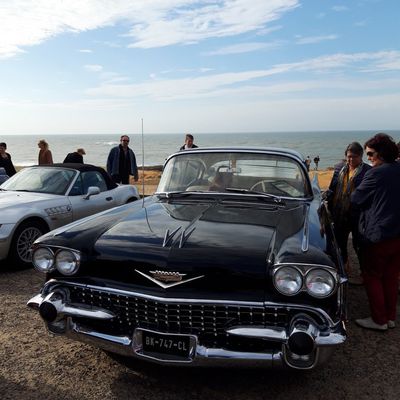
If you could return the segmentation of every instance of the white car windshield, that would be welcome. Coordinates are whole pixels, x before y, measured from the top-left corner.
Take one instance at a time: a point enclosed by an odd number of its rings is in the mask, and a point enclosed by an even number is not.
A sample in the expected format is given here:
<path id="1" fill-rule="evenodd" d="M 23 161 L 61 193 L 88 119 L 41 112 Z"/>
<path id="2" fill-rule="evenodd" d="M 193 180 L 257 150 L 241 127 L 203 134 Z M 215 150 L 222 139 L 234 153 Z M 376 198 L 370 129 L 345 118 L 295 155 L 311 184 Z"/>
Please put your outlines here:
<path id="1" fill-rule="evenodd" d="M 227 192 L 258 193 L 291 198 L 302 198 L 310 196 L 310 185 L 305 173 L 299 162 L 288 156 L 277 154 L 242 152 L 201 152 L 197 153 L 179 154 L 169 160 L 166 165 L 157 190 L 158 193 L 184 192 Z"/>
<path id="2" fill-rule="evenodd" d="M 72 182 L 77 173 L 77 171 L 59 168 L 52 168 L 35 167 L 31 168 L 26 168 L 20 171 L 1 185 L 1 189 L 9 191 L 22 191 L 43 193 L 64 195 Z"/>

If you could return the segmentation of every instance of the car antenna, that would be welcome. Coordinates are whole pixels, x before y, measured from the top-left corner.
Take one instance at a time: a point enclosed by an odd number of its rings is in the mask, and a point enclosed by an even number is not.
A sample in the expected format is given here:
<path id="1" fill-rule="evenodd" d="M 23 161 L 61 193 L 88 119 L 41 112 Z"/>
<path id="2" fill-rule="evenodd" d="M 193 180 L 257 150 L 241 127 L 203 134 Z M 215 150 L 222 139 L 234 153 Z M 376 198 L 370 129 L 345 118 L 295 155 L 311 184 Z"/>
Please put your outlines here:
<path id="1" fill-rule="evenodd" d="M 144 207 L 145 189 L 145 178 L 144 159 L 144 135 L 143 122 L 143 118 L 141 118 L 141 125 L 142 143 L 142 208 Z"/>

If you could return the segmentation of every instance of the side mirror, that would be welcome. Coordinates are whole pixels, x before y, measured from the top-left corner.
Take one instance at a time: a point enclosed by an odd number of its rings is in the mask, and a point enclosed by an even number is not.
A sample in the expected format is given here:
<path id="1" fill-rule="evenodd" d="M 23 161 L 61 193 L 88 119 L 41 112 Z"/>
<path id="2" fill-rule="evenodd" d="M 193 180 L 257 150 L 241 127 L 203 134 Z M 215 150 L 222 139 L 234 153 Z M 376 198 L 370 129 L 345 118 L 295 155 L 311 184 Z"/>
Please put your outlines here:
<path id="1" fill-rule="evenodd" d="M 88 200 L 91 196 L 96 195 L 100 193 L 100 191 L 99 187 L 95 186 L 90 186 L 88 189 L 87 193 L 83 197 L 83 199 Z"/>

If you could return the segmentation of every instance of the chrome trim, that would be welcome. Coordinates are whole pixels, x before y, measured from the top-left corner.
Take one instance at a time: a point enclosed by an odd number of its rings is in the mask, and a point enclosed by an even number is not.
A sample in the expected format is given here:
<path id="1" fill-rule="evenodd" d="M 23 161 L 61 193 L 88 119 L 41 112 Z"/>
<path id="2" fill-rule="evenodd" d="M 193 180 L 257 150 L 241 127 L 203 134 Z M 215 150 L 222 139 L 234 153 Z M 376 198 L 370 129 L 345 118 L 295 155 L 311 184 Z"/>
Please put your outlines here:
<path id="1" fill-rule="evenodd" d="M 115 314 L 108 310 L 104 309 L 98 307 L 86 306 L 82 304 L 68 304 L 66 301 L 66 295 L 60 291 L 50 292 L 46 297 L 42 296 L 42 300 L 39 305 L 39 310 L 42 305 L 48 303 L 53 306 L 57 313 L 57 319 L 63 318 L 64 316 L 79 317 L 94 319 L 99 320 L 109 320 L 115 317 Z M 35 295 L 36 302 L 38 300 Z"/>
<path id="2" fill-rule="evenodd" d="M 135 352 L 133 339 L 126 336 L 119 336 L 107 335 L 92 331 L 68 319 L 67 329 L 64 335 L 69 338 L 75 340 L 112 352 L 125 356 L 142 360 L 146 359 L 159 364 L 168 365 L 175 365 L 180 364 L 188 366 L 230 366 L 247 366 L 253 366 L 258 364 L 270 367 L 281 368 L 286 366 L 283 360 L 283 350 L 272 353 L 256 353 L 231 351 L 219 348 L 209 348 L 199 345 L 196 346 L 192 361 L 164 360 L 141 355 Z M 52 332 L 50 327 L 48 326 L 49 331 L 57 335 L 57 332 Z"/>
<path id="3" fill-rule="evenodd" d="M 230 306 L 234 305 L 256 307 L 280 307 L 317 313 L 324 319 L 329 326 L 331 328 L 335 327 L 338 322 L 334 322 L 330 316 L 323 309 L 306 305 L 295 303 L 282 303 L 265 301 L 263 302 L 251 302 L 232 300 L 195 299 L 169 298 L 143 294 L 138 292 L 121 290 L 109 287 L 101 287 L 93 285 L 80 284 L 80 283 L 52 279 L 45 283 L 44 287 L 42 288 L 41 293 L 48 293 L 53 285 L 57 286 L 61 285 L 74 286 L 101 291 L 107 291 L 118 295 L 133 296 L 156 301 L 168 303 L 191 303 L 208 305 L 219 304 Z"/>
<path id="4" fill-rule="evenodd" d="M 170 233 L 168 228 L 165 233 L 163 242 L 162 247 L 166 247 L 172 240 L 175 235 L 181 228 L 181 226 L 180 226 L 175 229 L 175 230 Z"/>
<path id="5" fill-rule="evenodd" d="M 53 285 L 61 285 L 74 286 L 101 291 L 107 291 L 118 295 L 131 296 L 135 296 L 147 299 L 169 303 L 191 303 L 202 304 L 206 305 L 221 304 L 237 305 L 263 307 L 265 303 L 263 302 L 235 301 L 237 300 L 230 301 L 228 300 L 199 299 L 177 298 L 169 298 L 151 295 L 144 294 L 139 292 L 117 289 L 109 287 L 104 287 L 100 286 L 83 284 L 75 282 L 60 280 L 52 279 L 44 284 L 41 292 L 45 293 L 49 291 L 48 287 L 50 287 Z"/>
<path id="6" fill-rule="evenodd" d="M 235 336 L 242 337 L 255 338 L 259 338 L 279 341 L 283 342 L 287 340 L 288 337 L 285 328 L 275 327 L 267 327 L 241 326 L 239 327 L 233 327 L 226 330 L 227 333 Z"/>
<path id="7" fill-rule="evenodd" d="M 39 242 L 40 243 L 35 243 L 31 246 L 33 247 L 32 251 L 39 247 L 53 248 L 63 250 L 67 250 L 81 254 L 82 253 L 78 250 L 68 247 L 57 245 L 47 244 Z M 61 228 L 63 228 L 62 226 Z"/>
<path id="8" fill-rule="evenodd" d="M 166 289 L 179 285 L 192 281 L 199 279 L 204 277 L 204 275 L 184 280 L 178 281 L 180 282 L 165 283 L 161 282 L 158 280 L 136 269 L 135 268 L 135 272 L 136 272 L 143 276 L 164 289 Z"/>
<path id="9" fill-rule="evenodd" d="M 308 203 L 306 209 L 306 214 L 304 219 L 303 232 L 302 246 L 301 247 L 302 252 L 307 252 L 309 248 L 309 220 L 310 206 Z"/>

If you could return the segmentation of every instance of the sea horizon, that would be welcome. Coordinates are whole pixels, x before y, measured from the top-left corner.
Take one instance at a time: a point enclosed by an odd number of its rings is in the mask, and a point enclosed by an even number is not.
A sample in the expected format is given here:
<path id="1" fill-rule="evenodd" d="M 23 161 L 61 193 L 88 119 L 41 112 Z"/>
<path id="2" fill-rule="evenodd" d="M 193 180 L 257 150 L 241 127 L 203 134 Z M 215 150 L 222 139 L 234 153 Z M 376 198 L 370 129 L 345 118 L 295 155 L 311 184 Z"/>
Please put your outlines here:
<path id="1" fill-rule="evenodd" d="M 310 156 L 312 160 L 317 154 L 320 158 L 319 169 L 326 169 L 333 166 L 343 158 L 345 149 L 350 142 L 357 141 L 362 144 L 379 131 L 373 130 L 330 130 L 327 131 L 234 132 L 216 133 L 194 133 L 196 144 L 201 147 L 218 147 L 223 146 L 246 147 L 271 147 L 288 148 L 299 151 L 304 157 Z M 12 160 L 15 166 L 23 167 L 37 164 L 38 149 L 37 144 L 38 140 L 43 139 L 47 140 L 55 163 L 62 162 L 67 154 L 74 151 L 78 148 L 85 148 L 84 162 L 105 167 L 109 150 L 119 144 L 119 134 L 56 134 L 49 135 L 24 134 L 18 135 L 0 135 L 0 142 L 7 142 L 7 151 L 11 154 Z M 184 142 L 185 135 L 181 133 L 144 133 L 142 142 L 142 134 L 129 134 L 131 141 L 130 146 L 135 153 L 138 165 L 151 166 L 162 165 L 167 157 L 178 150 Z M 400 130 L 383 130 L 383 132 L 390 134 L 397 143 L 400 139 Z M 144 158 L 142 150 L 144 146 Z M 314 169 L 314 163 L 310 166 Z"/>

